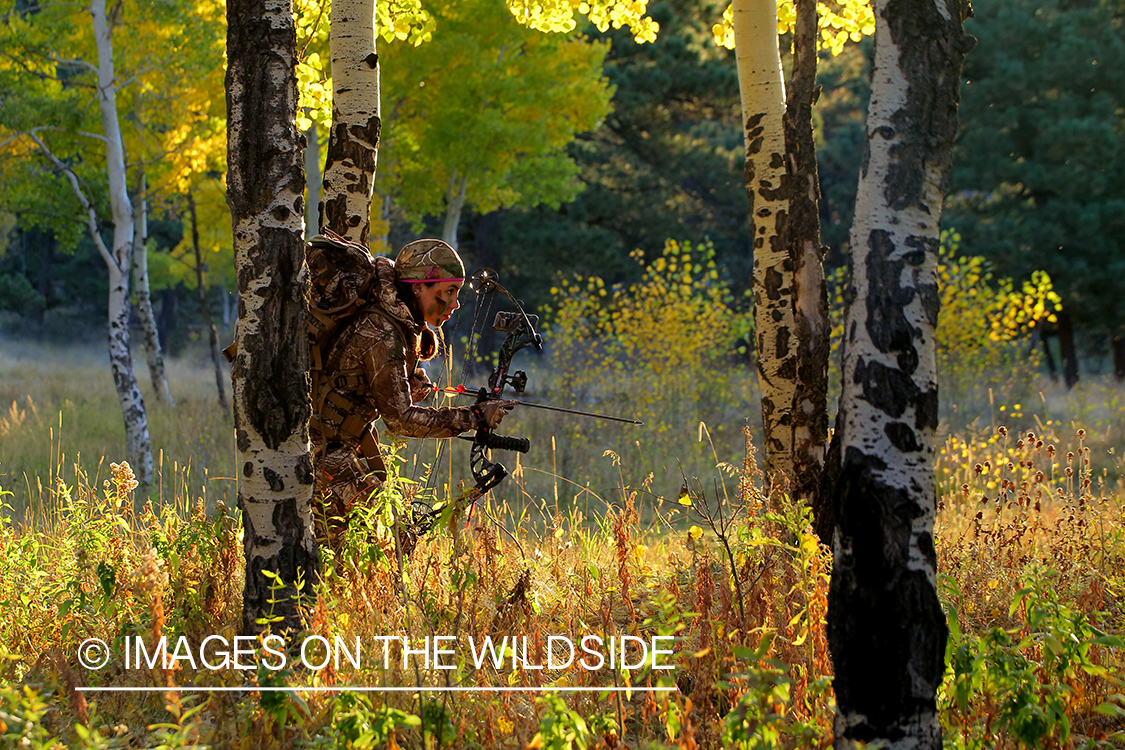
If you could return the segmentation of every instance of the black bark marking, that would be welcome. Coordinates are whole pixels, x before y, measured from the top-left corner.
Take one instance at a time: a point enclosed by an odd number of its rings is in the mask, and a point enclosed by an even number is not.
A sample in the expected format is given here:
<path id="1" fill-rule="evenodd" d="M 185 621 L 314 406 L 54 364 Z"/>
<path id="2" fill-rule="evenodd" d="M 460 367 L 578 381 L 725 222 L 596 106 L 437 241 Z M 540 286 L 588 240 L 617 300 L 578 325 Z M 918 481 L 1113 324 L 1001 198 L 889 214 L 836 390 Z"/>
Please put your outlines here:
<path id="1" fill-rule="evenodd" d="M 849 730 L 848 737 L 857 740 L 901 737 L 900 722 L 903 718 L 936 711 L 935 693 L 944 673 L 944 651 L 949 629 L 932 585 L 923 571 L 909 570 L 912 520 L 925 512 L 906 491 L 884 485 L 876 476 L 887 466 L 878 456 L 865 455 L 853 447 L 846 450 L 837 485 L 835 509 L 838 537 L 847 553 L 835 564 L 829 592 L 828 636 L 834 665 L 834 687 L 840 704 L 865 717 L 864 723 Z M 931 567 L 937 564 L 931 538 L 917 545 Z"/>
<path id="2" fill-rule="evenodd" d="M 788 327 L 779 327 L 777 332 L 776 343 L 776 357 L 783 358 L 788 355 L 790 347 L 790 331 Z M 795 362 L 793 366 L 795 369 Z"/>
<path id="3" fill-rule="evenodd" d="M 910 376 L 898 369 L 889 367 L 877 361 L 867 361 L 862 357 L 858 357 L 854 375 L 854 383 L 861 385 L 863 398 L 878 410 L 891 417 L 896 419 L 902 416 L 918 390 Z"/>
<path id="4" fill-rule="evenodd" d="M 360 194 L 367 200 L 371 194 L 371 181 L 375 173 L 377 153 L 381 135 L 381 118 L 377 115 L 371 115 L 364 123 L 348 126 L 341 122 L 331 129 L 326 153 L 324 190 L 336 190 L 327 176 L 342 164 L 355 170 L 343 175 L 336 175 L 336 179 L 343 181 L 342 191 L 335 197 L 322 201 L 320 220 L 321 226 L 346 235 L 347 229 L 362 226 L 359 243 L 366 243 L 369 225 L 369 209 L 364 209 L 362 214 L 348 215 L 346 194 Z"/>
<path id="5" fill-rule="evenodd" d="M 295 467 L 295 475 L 299 484 L 306 485 L 310 485 L 314 483 L 314 474 L 312 462 L 309 456 L 306 454 L 300 457 Z"/>
<path id="6" fill-rule="evenodd" d="M 248 478 L 252 476 L 254 468 L 252 462 L 246 461 L 243 466 L 243 471 L 244 477 Z"/>
<path id="7" fill-rule="evenodd" d="M 264 467 L 262 471 L 263 477 L 266 481 L 273 492 L 282 492 L 285 488 L 284 482 L 279 474 L 270 467 Z"/>
<path id="8" fill-rule="evenodd" d="M 258 278 L 269 277 L 270 283 L 257 291 L 264 304 L 259 311 L 261 323 L 255 331 L 243 337 L 247 366 L 245 386 L 246 415 L 252 428 L 260 435 L 268 448 L 274 451 L 287 439 L 306 426 L 311 410 L 308 379 L 307 306 L 307 278 L 301 271 L 304 261 L 303 238 L 287 229 L 263 227 L 259 229 L 260 245 L 251 255 L 254 270 L 250 273 Z"/>
<path id="9" fill-rule="evenodd" d="M 906 423 L 896 421 L 885 424 L 884 431 L 890 441 L 895 448 L 904 453 L 916 452 L 922 450 L 922 445 L 918 443 L 913 429 Z"/>
<path id="10" fill-rule="evenodd" d="M 941 175 L 936 200 L 944 195 L 954 140 L 958 131 L 959 73 L 965 52 L 973 45 L 973 38 L 963 33 L 960 22 L 961 7 L 959 0 L 943 0 L 951 21 L 942 16 L 934 2 L 918 2 L 914 0 L 890 0 L 883 15 L 898 53 L 899 66 L 907 82 L 906 104 L 890 118 L 899 141 L 893 145 L 884 196 L 888 205 L 896 210 L 916 205 L 940 213 L 940 205 L 926 207 L 923 194 L 925 175 L 935 166 Z"/>
<path id="11" fill-rule="evenodd" d="M 909 324 L 904 308 L 915 298 L 915 288 L 900 286 L 904 264 L 901 259 L 892 261 L 889 256 L 894 252 L 895 247 L 889 233 L 884 230 L 872 230 L 869 239 L 869 250 L 867 258 L 867 275 L 868 285 L 866 329 L 878 351 L 896 356 L 899 367 L 906 373 L 913 373 L 919 362 L 919 357 L 913 342 L 922 333 Z"/>
<path id="12" fill-rule="evenodd" d="M 938 392 L 936 386 L 919 393 L 915 398 L 915 428 L 921 430 L 935 430 L 938 426 Z"/>
<path id="13" fill-rule="evenodd" d="M 316 580 L 319 574 L 319 562 L 315 541 L 297 510 L 296 502 L 292 497 L 275 502 L 264 501 L 240 494 L 239 501 L 244 527 L 244 543 L 246 554 L 246 581 L 243 597 L 243 634 L 257 634 L 264 627 L 255 622 L 258 613 L 276 612 L 285 618 L 282 623 L 273 623 L 274 631 L 288 629 L 294 631 L 300 627 L 300 620 L 293 600 L 299 593 L 294 583 L 300 578 L 305 581 L 305 590 L 300 593 L 309 601 L 308 585 Z M 246 511 L 250 505 L 267 502 L 273 506 L 271 521 L 273 534 L 264 538 L 253 524 L 253 514 Z M 275 539 L 293 540 L 280 546 L 277 554 L 268 558 L 252 553 Z M 271 571 L 279 576 L 284 585 L 280 590 L 270 590 L 277 583 L 261 573 L 265 570 Z M 272 598 L 278 604 L 270 604 Z"/>
<path id="14" fill-rule="evenodd" d="M 364 62 L 369 66 L 367 67 L 374 69 L 378 65 L 379 61 L 379 57 L 377 53 L 372 52 L 364 58 Z"/>
<path id="15" fill-rule="evenodd" d="M 772 301 L 776 301 L 782 299 L 782 285 L 784 282 L 784 277 L 774 268 L 771 267 L 766 269 L 763 281 L 763 286 L 766 292 L 767 298 Z"/>

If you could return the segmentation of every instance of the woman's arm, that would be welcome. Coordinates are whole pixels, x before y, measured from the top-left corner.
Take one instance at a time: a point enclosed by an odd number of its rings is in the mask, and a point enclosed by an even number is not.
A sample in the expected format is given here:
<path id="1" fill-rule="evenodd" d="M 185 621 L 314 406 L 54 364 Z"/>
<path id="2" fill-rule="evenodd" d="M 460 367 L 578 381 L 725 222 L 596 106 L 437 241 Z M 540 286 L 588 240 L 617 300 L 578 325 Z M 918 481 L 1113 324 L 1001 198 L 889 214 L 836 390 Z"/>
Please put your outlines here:
<path id="1" fill-rule="evenodd" d="M 356 332 L 368 343 L 363 354 L 363 366 L 367 382 L 367 397 L 373 400 L 388 429 L 397 434 L 409 437 L 451 437 L 476 428 L 476 421 L 468 407 L 429 408 L 415 405 L 412 400 L 411 383 L 407 370 L 405 351 L 406 344 L 401 329 L 381 316 L 372 315 L 362 322 L 359 327 L 368 329 Z"/>

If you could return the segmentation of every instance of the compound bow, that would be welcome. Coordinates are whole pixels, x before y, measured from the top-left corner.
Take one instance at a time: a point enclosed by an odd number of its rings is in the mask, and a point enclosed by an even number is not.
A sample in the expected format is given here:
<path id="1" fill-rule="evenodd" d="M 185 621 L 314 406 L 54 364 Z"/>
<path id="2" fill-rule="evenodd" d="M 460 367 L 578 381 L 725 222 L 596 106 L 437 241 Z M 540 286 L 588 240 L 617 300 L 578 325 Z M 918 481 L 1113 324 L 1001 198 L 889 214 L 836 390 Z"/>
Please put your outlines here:
<path id="1" fill-rule="evenodd" d="M 498 291 L 508 298 L 516 308 L 516 312 L 498 312 L 492 328 L 507 334 L 499 348 L 497 362 L 488 379 L 488 386 L 480 388 L 476 394 L 476 405 L 503 399 L 504 388 L 510 385 L 516 393 L 524 392 L 527 382 L 527 372 L 510 370 L 512 359 L 517 352 L 530 346 L 542 351 L 542 336 L 534 329 L 539 317 L 527 314 L 518 300 L 498 281 L 494 272 L 484 268 L 471 277 L 469 286 L 478 296 Z M 473 443 L 470 452 L 470 468 L 475 483 L 474 494 L 478 497 L 497 485 L 508 475 L 507 469 L 497 461 L 490 460 L 485 451 L 492 449 L 507 450 L 524 453 L 530 449 L 530 439 L 499 435 L 482 425 L 471 439 Z"/>

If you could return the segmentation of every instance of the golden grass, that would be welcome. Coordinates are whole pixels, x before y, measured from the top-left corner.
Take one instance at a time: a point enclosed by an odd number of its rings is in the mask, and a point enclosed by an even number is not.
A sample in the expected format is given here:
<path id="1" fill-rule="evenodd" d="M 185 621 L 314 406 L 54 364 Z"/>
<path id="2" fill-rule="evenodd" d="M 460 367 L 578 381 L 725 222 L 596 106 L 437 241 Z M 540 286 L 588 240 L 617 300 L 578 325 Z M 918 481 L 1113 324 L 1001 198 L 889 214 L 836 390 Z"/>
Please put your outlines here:
<path id="1" fill-rule="evenodd" d="M 504 492 L 479 505 L 468 528 L 463 518 L 424 537 L 400 573 L 383 528 L 369 534 L 358 524 L 339 557 L 325 561 L 325 575 L 307 612 L 308 633 L 361 641 L 369 654 L 383 635 L 528 636 L 531 662 L 541 664 L 547 634 L 678 635 L 674 674 L 495 667 L 417 670 L 367 657 L 359 669 L 246 670 L 81 668 L 74 657 L 82 640 L 98 636 L 119 652 L 126 638 L 234 637 L 241 611 L 242 543 L 231 492 L 222 501 L 228 434 L 206 367 L 172 362 L 177 412 L 153 407 L 153 431 L 165 449 L 165 485 L 151 504 L 130 495 L 128 477 L 103 435 L 121 432 L 114 418 L 109 375 L 95 375 L 98 357 L 32 349 L 0 358 L 0 395 L 17 403 L 0 416 L 0 460 L 6 473 L 17 464 L 32 506 L 0 528 L 0 743 L 63 741 L 73 746 L 524 748 L 568 735 L 593 747 L 758 747 L 766 727 L 778 730 L 777 747 L 827 747 L 831 742 L 831 669 L 824 628 L 831 554 L 809 534 L 807 513 L 775 497 L 771 513 L 754 464 L 721 442 L 702 481 L 689 481 L 688 507 L 680 503 L 677 469 L 622 461 L 619 444 L 561 434 L 515 473 Z M 940 697 L 949 747 L 1120 747 L 1123 650 L 1113 639 L 1125 630 L 1125 495 L 1114 441 L 1119 411 L 1112 386 L 1099 384 L 1106 401 L 1086 412 L 1092 426 L 1081 435 L 1059 415 L 1083 395 L 1047 392 L 1038 423 L 1029 409 L 1004 405 L 1005 435 L 980 418 L 949 433 L 937 462 L 940 504 L 936 537 L 941 598 L 960 630 L 951 644 L 951 669 Z M 317 693 L 300 686 L 379 685 L 623 685 L 625 680 L 677 687 L 675 694 L 580 693 L 548 698 L 529 693 Z M 582 462 L 600 463 L 603 478 L 589 488 L 557 463 L 564 436 Z M 82 686 L 169 686 L 164 693 L 79 693 Z M 1020 722 L 1012 705 L 1029 715 L 1057 704 L 1066 721 Z M 176 685 L 247 686 L 244 693 L 191 693 Z M 209 446 L 210 482 L 202 481 L 199 444 Z M 695 427 L 683 437 L 685 452 L 700 450 Z M 255 686 L 292 685 L 292 693 L 257 692 Z M 197 444 L 200 424 L 219 435 Z M 535 487 L 525 481 L 534 468 L 546 472 Z"/>

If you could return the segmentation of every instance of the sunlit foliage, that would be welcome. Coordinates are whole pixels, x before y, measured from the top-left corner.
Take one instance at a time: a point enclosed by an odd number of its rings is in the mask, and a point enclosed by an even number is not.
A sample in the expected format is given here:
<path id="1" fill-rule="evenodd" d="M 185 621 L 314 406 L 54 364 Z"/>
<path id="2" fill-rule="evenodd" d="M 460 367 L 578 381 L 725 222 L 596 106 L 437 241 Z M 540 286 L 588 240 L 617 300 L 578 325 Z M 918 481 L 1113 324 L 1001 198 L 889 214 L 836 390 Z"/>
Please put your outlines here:
<path id="1" fill-rule="evenodd" d="M 989 385 L 1004 386 L 1004 395 L 1016 384 L 1027 385 L 1038 371 L 1038 352 L 1028 344 L 1030 335 L 1044 322 L 1053 322 L 1061 304 L 1046 273 L 1039 270 L 1020 284 L 1009 278 L 996 277 L 984 257 L 960 255 L 960 236 L 954 229 L 942 232 L 936 272 L 941 307 L 936 331 L 939 378 L 943 394 L 954 401 L 968 391 L 985 392 Z M 832 368 L 838 367 L 840 347 L 843 339 L 844 269 L 838 269 L 829 279 L 832 297 L 831 314 L 834 321 Z"/>
<path id="2" fill-rule="evenodd" d="M 862 38 L 873 34 L 875 22 L 869 0 L 844 0 L 840 2 L 822 2 L 817 5 L 820 49 L 829 50 L 833 56 L 840 54 L 848 41 L 859 42 Z M 720 22 L 714 25 L 712 31 L 716 44 L 731 49 L 735 48 L 733 25 L 733 4 L 727 7 Z M 778 35 L 784 35 L 792 32 L 796 18 L 795 0 L 779 0 L 777 9 Z"/>

